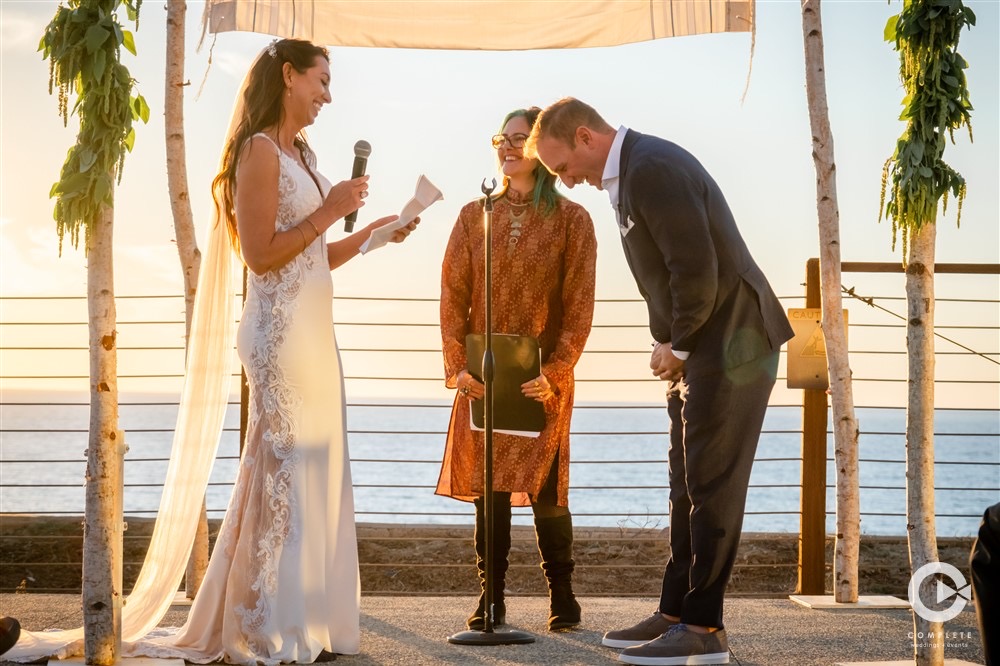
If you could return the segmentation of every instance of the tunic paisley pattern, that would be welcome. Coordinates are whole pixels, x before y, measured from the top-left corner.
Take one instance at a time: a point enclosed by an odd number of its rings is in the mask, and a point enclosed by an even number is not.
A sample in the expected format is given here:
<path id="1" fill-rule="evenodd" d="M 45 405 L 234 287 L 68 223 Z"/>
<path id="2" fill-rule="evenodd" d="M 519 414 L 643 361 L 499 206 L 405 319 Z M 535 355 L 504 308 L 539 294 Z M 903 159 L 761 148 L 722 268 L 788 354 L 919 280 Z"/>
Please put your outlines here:
<path id="1" fill-rule="evenodd" d="M 493 217 L 493 333 L 535 336 L 540 342 L 543 372 L 556 394 L 545 403 L 546 427 L 537 439 L 494 432 L 494 492 L 512 492 L 511 505 L 524 506 L 537 499 L 551 472 L 556 472 L 556 504 L 568 506 L 570 422 L 574 397 L 574 369 L 590 333 L 593 315 L 596 268 L 596 241 L 591 217 L 581 206 L 560 197 L 557 210 L 543 217 L 529 204 L 519 226 L 515 221 L 531 198 L 510 190 L 495 202 Z M 483 208 L 481 199 L 464 206 L 454 227 L 443 259 L 440 313 L 446 386 L 455 389 L 457 374 L 467 367 L 465 334 L 486 332 Z M 469 501 L 483 494 L 484 435 L 470 429 L 470 401 L 456 393 L 436 494 Z"/>

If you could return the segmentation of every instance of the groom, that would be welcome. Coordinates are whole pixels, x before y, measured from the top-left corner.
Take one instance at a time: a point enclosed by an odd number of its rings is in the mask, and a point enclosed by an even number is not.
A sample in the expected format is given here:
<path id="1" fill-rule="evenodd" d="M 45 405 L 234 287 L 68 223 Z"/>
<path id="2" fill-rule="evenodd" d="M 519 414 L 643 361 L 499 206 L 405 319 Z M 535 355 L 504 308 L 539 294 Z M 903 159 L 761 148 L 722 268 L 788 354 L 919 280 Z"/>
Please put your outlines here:
<path id="1" fill-rule="evenodd" d="M 626 258 L 648 308 L 650 328 L 654 342 L 650 365 L 654 375 L 667 381 L 667 409 L 671 424 L 669 454 L 671 557 L 665 568 L 658 611 L 630 628 L 606 633 L 603 644 L 624 649 L 619 658 L 624 663 L 659 665 L 728 662 L 728 646 L 723 626 L 723 599 L 739 543 L 750 472 L 768 400 L 775 381 L 779 347 L 793 335 L 781 305 L 749 253 L 721 190 L 702 165 L 689 153 L 671 142 L 622 127 L 615 131 L 593 108 L 574 98 L 564 98 L 541 112 L 525 147 L 570 188 L 582 182 L 607 191 L 616 214 Z"/>

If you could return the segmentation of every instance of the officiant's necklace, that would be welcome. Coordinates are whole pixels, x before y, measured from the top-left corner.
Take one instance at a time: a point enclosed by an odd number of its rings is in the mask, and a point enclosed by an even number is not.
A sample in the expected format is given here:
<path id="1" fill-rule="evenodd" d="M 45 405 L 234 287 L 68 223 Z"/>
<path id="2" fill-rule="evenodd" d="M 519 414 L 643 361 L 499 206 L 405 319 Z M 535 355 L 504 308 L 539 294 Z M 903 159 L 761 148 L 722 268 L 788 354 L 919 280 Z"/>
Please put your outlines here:
<path id="1" fill-rule="evenodd" d="M 523 222 L 530 209 L 530 202 L 516 203 L 508 199 L 510 222 L 511 220 L 508 242 L 508 252 L 513 252 L 516 248 L 522 233 Z"/>

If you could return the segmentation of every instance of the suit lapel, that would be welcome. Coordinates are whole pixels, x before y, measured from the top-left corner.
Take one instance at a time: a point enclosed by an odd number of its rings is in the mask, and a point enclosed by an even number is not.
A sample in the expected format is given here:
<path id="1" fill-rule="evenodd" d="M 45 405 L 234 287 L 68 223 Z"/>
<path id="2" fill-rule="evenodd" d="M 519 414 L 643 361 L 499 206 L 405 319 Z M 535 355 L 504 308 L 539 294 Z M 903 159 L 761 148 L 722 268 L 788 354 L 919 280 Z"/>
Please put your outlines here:
<path id="1" fill-rule="evenodd" d="M 631 203 L 628 199 L 627 190 L 628 166 L 632 148 L 641 135 L 633 130 L 628 130 L 624 139 L 620 156 L 619 173 L 619 199 L 617 208 L 615 212 L 620 231 L 624 238 L 634 225 L 631 213 Z"/>

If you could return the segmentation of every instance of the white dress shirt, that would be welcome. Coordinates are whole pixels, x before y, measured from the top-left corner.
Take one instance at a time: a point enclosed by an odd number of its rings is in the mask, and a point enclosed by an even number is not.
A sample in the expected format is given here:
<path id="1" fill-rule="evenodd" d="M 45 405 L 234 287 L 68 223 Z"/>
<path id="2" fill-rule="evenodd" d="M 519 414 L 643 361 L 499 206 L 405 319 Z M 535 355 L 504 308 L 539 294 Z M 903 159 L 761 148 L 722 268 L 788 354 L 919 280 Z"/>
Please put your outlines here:
<path id="1" fill-rule="evenodd" d="M 610 149 L 602 176 L 602 187 L 609 195 L 611 206 L 617 213 L 619 201 L 619 180 L 621 153 L 622 147 L 628 128 L 624 126 L 620 126 L 615 137 Z"/>

